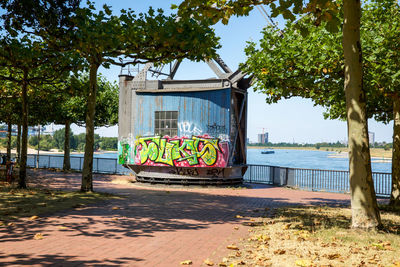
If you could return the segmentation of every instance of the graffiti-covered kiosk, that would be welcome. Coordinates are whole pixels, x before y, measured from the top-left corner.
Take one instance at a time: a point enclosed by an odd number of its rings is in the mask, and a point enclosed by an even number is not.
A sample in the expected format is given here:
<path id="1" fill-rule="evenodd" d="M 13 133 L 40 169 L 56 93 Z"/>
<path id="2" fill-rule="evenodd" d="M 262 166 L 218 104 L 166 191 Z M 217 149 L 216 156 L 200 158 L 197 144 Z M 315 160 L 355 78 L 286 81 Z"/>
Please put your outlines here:
<path id="1" fill-rule="evenodd" d="M 232 72 L 221 59 L 206 62 L 218 77 L 216 78 L 197 80 L 174 80 L 174 76 L 180 64 L 178 61 L 170 65 L 168 73 L 162 73 L 162 69 L 156 68 L 151 64 L 145 65 L 143 69 L 132 75 L 130 70 L 121 72 L 119 83 L 120 88 L 119 111 L 119 163 L 135 172 L 138 181 L 156 183 L 203 184 L 228 184 L 241 183 L 246 169 L 246 128 L 247 106 L 247 90 L 250 80 L 240 71 Z M 165 75 L 167 79 L 158 79 L 161 75 Z M 147 79 L 151 75 L 157 79 Z"/>

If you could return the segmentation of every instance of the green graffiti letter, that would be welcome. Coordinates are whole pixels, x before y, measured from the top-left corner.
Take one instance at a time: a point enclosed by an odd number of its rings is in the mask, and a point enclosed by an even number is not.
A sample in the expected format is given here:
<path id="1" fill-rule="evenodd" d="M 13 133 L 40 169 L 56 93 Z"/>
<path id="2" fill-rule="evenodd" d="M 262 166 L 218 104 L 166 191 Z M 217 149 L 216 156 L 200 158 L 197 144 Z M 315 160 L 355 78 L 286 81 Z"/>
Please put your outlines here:
<path id="1" fill-rule="evenodd" d="M 203 147 L 199 154 L 205 163 L 205 164 L 209 166 L 214 165 L 217 160 L 218 154 L 221 151 L 219 147 L 219 139 L 210 139 L 194 137 L 192 138 L 196 140 L 197 148 L 199 142 L 203 142 Z"/>
<path id="2" fill-rule="evenodd" d="M 175 145 L 168 142 L 169 143 L 167 143 L 165 138 L 162 138 L 160 144 L 158 154 L 158 156 L 155 162 L 159 163 L 163 163 L 168 165 L 173 166 L 172 153 L 172 149 L 174 146 Z"/>
<path id="3" fill-rule="evenodd" d="M 120 144 L 121 150 L 118 158 L 118 162 L 119 164 L 123 164 L 127 163 L 129 159 L 129 155 L 130 145 L 126 143 L 124 144 Z"/>
<path id="4" fill-rule="evenodd" d="M 140 154 L 141 164 L 144 164 L 149 158 L 152 162 L 156 160 L 158 156 L 158 146 L 160 141 L 160 137 L 155 137 L 153 138 L 140 138 L 139 141 L 142 147 L 141 146 Z M 148 143 L 147 145 L 147 141 L 151 141 Z"/>

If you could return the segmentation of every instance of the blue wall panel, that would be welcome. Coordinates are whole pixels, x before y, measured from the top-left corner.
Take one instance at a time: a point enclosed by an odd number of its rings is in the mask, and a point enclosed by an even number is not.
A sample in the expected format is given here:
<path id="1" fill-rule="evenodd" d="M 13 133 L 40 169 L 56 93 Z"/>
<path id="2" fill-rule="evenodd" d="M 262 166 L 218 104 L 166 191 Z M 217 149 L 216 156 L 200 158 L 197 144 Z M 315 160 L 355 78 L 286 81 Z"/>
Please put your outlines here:
<path id="1" fill-rule="evenodd" d="M 143 92 L 137 93 L 137 102 L 133 104 L 133 109 L 137 115 L 137 119 L 134 123 L 133 136 L 150 136 L 154 135 L 154 117 L 155 111 L 178 111 L 178 136 L 185 136 L 209 134 L 211 136 L 218 137 L 222 139 L 227 139 L 229 135 L 230 122 L 229 118 L 230 100 L 230 89 L 224 89 L 222 90 L 187 92 L 177 92 L 171 93 L 167 92 L 161 93 L 145 93 Z"/>

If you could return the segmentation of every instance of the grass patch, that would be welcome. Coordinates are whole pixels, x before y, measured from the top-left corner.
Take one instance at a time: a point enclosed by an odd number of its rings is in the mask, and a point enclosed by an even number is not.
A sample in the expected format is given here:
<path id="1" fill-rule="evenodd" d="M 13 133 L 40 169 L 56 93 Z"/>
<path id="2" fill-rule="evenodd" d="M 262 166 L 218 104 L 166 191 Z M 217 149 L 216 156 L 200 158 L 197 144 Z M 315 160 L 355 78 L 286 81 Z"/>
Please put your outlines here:
<path id="1" fill-rule="evenodd" d="M 15 187 L 4 184 L 0 184 L 0 226 L 21 217 L 26 217 L 37 216 L 41 214 L 53 213 L 62 210 L 79 207 L 100 201 L 111 199 L 120 198 L 111 194 L 94 192 L 92 193 L 85 193 L 69 191 L 61 191 L 35 188 L 25 189 L 16 189 Z"/>
<path id="2" fill-rule="evenodd" d="M 273 210 L 273 216 L 270 215 L 251 220 L 245 223 L 251 226 L 249 237 L 234 245 L 239 248 L 223 259 L 222 263 L 228 266 L 244 265 L 249 266 L 396 266 L 400 266 L 400 216 L 398 212 L 382 211 L 381 216 L 386 229 L 375 231 L 364 231 L 351 229 L 351 210 L 347 208 L 313 207 L 290 207 Z"/>

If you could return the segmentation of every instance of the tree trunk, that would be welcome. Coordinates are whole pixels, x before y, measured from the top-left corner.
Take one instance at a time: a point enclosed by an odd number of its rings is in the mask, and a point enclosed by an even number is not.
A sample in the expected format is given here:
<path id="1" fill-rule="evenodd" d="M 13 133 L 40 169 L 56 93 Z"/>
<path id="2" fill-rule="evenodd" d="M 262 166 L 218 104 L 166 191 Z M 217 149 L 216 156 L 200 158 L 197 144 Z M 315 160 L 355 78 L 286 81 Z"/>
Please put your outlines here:
<path id="1" fill-rule="evenodd" d="M 22 139 L 21 154 L 21 158 L 19 176 L 18 187 L 21 188 L 27 188 L 26 183 L 26 174 L 27 152 L 27 148 L 28 126 L 28 118 L 27 87 L 27 83 L 25 79 L 22 84 Z M 24 73 L 24 78 L 26 78 L 28 74 Z"/>
<path id="2" fill-rule="evenodd" d="M 6 165 L 6 174 L 10 173 L 9 172 L 10 164 L 7 163 L 11 161 L 11 144 L 12 126 L 10 117 L 8 121 L 7 138 L 7 148 Z"/>
<path id="3" fill-rule="evenodd" d="M 372 176 L 371 167 L 371 162 L 369 149 L 368 130 L 366 111 L 366 96 L 363 88 L 362 55 L 360 39 L 360 29 L 361 7 L 359 0 L 344 0 L 344 12 L 343 41 L 345 72 L 345 84 L 346 106 L 348 130 L 350 182 L 352 218 L 352 227 L 366 229 L 376 228 L 381 226 L 380 214 L 378 209 Z"/>
<path id="4" fill-rule="evenodd" d="M 71 166 L 70 165 L 70 122 L 71 121 L 67 120 L 65 122 L 65 134 L 64 149 L 64 153 L 63 170 L 65 171 L 70 170 Z"/>
<path id="5" fill-rule="evenodd" d="M 36 168 L 39 168 L 39 164 L 40 150 L 40 125 L 38 125 L 38 138 L 37 153 L 36 164 Z M 50 168 L 50 166 L 47 167 Z"/>
<path id="6" fill-rule="evenodd" d="M 17 131 L 17 142 L 16 140 L 17 148 L 17 161 L 18 165 L 20 163 L 20 159 L 21 155 L 20 156 L 21 150 L 21 124 L 19 121 Z"/>
<path id="7" fill-rule="evenodd" d="M 390 201 L 389 205 L 394 206 L 400 206 L 400 98 L 397 94 L 393 99 L 393 120 L 394 118 L 393 127 L 393 138 L 392 161 L 392 187 L 391 192 Z"/>
<path id="8" fill-rule="evenodd" d="M 12 126 L 11 119 L 9 119 L 7 125 L 8 125 L 7 134 L 7 161 L 11 161 L 11 149 L 12 133 Z"/>
<path id="9" fill-rule="evenodd" d="M 86 123 L 86 138 L 84 160 L 82 174 L 82 178 L 81 191 L 84 192 L 93 191 L 93 179 L 92 175 L 93 163 L 94 136 L 94 128 L 95 108 L 96 104 L 97 82 L 97 73 L 99 64 L 94 64 L 92 63 L 90 67 L 90 79 L 89 92 L 87 100 Z"/>

